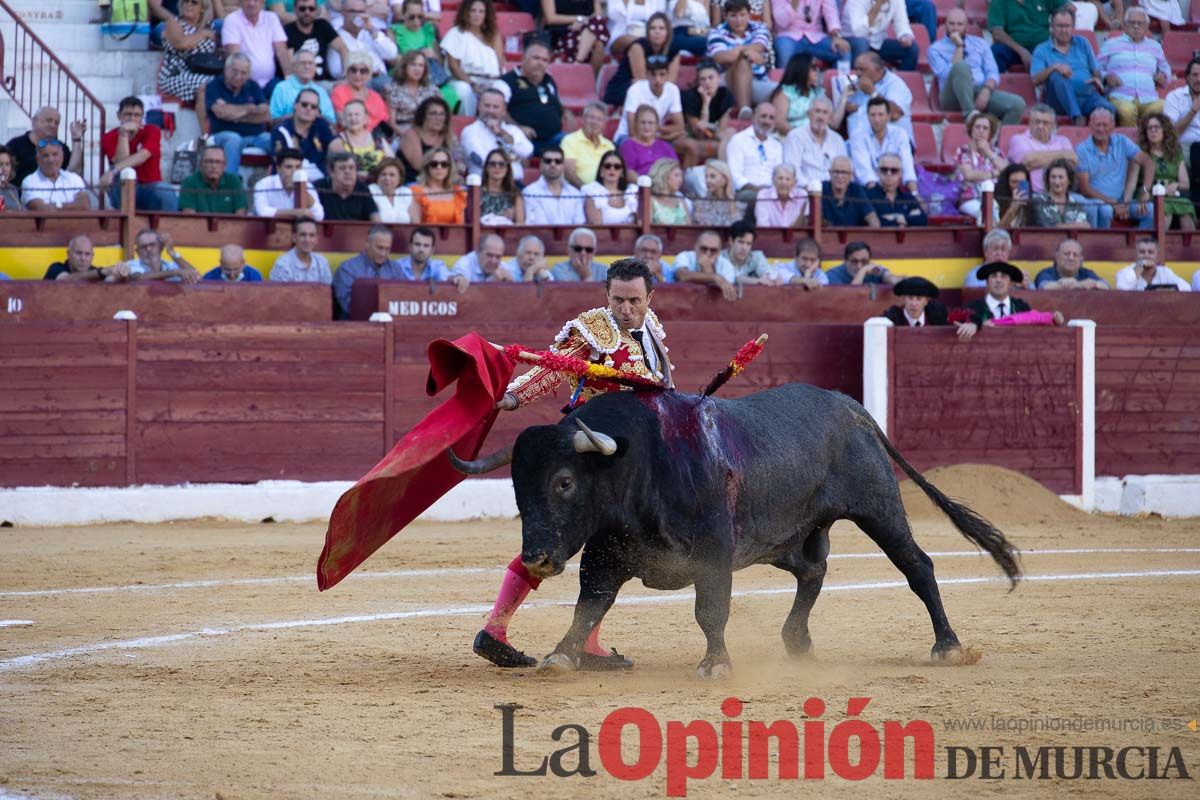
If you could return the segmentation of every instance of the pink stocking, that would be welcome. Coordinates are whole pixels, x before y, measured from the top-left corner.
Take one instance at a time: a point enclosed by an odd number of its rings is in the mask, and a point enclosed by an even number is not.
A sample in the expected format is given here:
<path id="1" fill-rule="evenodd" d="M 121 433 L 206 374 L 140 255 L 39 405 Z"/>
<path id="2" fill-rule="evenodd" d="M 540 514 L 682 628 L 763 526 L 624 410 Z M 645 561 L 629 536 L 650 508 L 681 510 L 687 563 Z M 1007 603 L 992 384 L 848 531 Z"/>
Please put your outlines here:
<path id="1" fill-rule="evenodd" d="M 521 562 L 519 555 L 508 565 L 494 607 L 484 628 L 495 639 L 507 643 L 507 626 L 510 621 L 531 590 L 535 590 L 541 581 L 528 573 Z"/>

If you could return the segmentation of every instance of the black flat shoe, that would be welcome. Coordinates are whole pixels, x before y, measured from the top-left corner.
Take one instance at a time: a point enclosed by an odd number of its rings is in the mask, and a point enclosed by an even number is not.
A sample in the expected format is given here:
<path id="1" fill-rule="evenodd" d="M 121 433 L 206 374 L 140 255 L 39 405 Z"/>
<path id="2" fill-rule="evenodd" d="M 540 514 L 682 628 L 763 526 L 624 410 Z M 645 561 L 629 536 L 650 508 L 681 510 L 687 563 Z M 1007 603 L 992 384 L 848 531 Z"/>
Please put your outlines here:
<path id="1" fill-rule="evenodd" d="M 584 652 L 579 655 L 578 669 L 586 671 L 611 671 L 631 669 L 635 664 L 632 660 L 620 654 L 613 648 L 609 655 L 601 656 Z"/>
<path id="2" fill-rule="evenodd" d="M 498 640 L 485 630 L 480 630 L 475 638 L 473 645 L 473 651 L 478 655 L 499 667 L 508 668 L 532 667 L 538 663 L 536 659 L 527 655 L 505 642 Z"/>

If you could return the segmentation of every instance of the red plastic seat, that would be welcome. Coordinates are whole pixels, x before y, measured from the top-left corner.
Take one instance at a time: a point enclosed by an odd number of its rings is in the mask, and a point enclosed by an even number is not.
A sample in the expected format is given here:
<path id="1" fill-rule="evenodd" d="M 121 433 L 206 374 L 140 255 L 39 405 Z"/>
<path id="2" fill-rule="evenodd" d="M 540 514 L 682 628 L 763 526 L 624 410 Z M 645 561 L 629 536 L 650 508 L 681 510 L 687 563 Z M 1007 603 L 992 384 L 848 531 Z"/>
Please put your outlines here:
<path id="1" fill-rule="evenodd" d="M 497 28 L 504 46 L 506 56 L 510 61 L 515 57 L 519 60 L 522 50 L 522 36 L 526 33 L 536 30 L 536 24 L 532 15 L 522 12 L 504 12 L 496 14 Z"/>
<path id="2" fill-rule="evenodd" d="M 607 86 L 613 76 L 617 72 L 618 64 L 604 64 L 597 76 L 595 85 L 596 97 L 603 98 Z"/>
<path id="3" fill-rule="evenodd" d="M 1164 54 L 1174 74 L 1182 74 L 1196 51 L 1200 51 L 1200 32 L 1193 32 L 1173 30 L 1164 36 L 1162 43 Z"/>
<path id="4" fill-rule="evenodd" d="M 589 64 L 565 63 L 556 62 L 549 65 L 548 71 L 556 83 L 561 101 L 564 107 L 576 112 L 581 111 L 586 104 L 597 99 L 595 74 Z"/>
<path id="5" fill-rule="evenodd" d="M 925 164 L 935 164 L 941 161 L 932 124 L 926 123 L 913 123 L 914 139 L 914 157 L 917 162 Z"/>
<path id="6" fill-rule="evenodd" d="M 947 124 L 942 131 L 941 160 L 946 163 L 951 164 L 955 163 L 954 159 L 958 148 L 967 143 L 969 138 L 964 124 Z"/>
<path id="7" fill-rule="evenodd" d="M 463 115 L 454 115 L 452 118 L 452 129 L 453 133 L 456 138 L 461 137 L 464 128 L 476 120 L 475 117 Z"/>
<path id="8" fill-rule="evenodd" d="M 913 96 L 912 109 L 912 118 L 914 122 L 938 122 L 944 117 L 943 113 L 934 111 L 931 106 L 929 97 L 925 87 L 923 76 L 917 72 L 899 72 L 894 73 L 903 80 L 910 90 Z"/>
<path id="9" fill-rule="evenodd" d="M 928 53 L 930 45 L 929 33 L 923 25 L 917 24 L 910 25 L 914 35 L 914 42 L 918 48 L 918 55 L 917 70 L 922 73 L 928 74 L 931 72 L 928 59 Z"/>
<path id="10" fill-rule="evenodd" d="M 1018 95 L 1024 99 L 1028 107 L 1038 102 L 1035 87 L 1029 74 L 1025 73 L 1014 74 L 1010 72 L 1001 74 L 998 87 L 1002 91 Z"/>

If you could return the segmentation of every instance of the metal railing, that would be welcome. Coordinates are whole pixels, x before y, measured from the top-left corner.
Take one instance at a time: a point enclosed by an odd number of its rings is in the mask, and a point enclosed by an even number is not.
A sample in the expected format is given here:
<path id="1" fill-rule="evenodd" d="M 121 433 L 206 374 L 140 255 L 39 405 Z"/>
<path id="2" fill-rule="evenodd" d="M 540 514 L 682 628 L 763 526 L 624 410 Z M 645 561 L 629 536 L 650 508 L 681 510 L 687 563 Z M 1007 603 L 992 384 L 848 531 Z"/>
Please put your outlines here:
<path id="1" fill-rule="evenodd" d="M 59 138 L 69 143 L 71 124 L 77 122 L 85 123 L 82 176 L 88 186 L 98 184 L 104 166 L 99 155 L 99 142 L 106 126 L 106 113 L 103 105 L 4 0 L 0 0 L 0 85 L 22 111 L 31 118 L 40 107 L 54 106 L 62 117 Z M 101 192 L 101 208 L 105 202 Z"/>

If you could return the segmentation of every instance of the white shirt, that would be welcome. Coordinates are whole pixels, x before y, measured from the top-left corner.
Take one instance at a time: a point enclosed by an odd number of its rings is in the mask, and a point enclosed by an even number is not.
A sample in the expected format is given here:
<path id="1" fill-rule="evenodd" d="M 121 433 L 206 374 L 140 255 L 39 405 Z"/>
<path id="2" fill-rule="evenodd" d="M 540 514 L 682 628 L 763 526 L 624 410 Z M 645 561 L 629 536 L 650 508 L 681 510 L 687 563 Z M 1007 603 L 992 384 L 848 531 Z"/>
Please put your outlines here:
<path id="1" fill-rule="evenodd" d="M 439 45 L 442 51 L 458 61 L 463 71 L 469 75 L 477 75 L 499 78 L 501 74 L 500 60 L 493 48 L 481 40 L 474 34 L 452 26 L 441 39 Z"/>
<path id="2" fill-rule="evenodd" d="M 854 179 L 865 186 L 879 181 L 877 170 L 878 160 L 884 153 L 892 153 L 898 155 L 901 161 L 901 177 L 904 184 L 913 183 L 917 180 L 913 161 L 911 140 L 901 127 L 893 123 L 888 123 L 882 144 L 868 125 L 860 128 L 851 135 L 849 148 L 854 168 Z"/>
<path id="3" fill-rule="evenodd" d="M 663 87 L 661 95 L 655 96 L 651 90 L 648 80 L 644 79 L 634 82 L 628 90 L 616 135 L 616 138 L 629 135 L 628 122 L 628 114 L 634 114 L 640 105 L 649 105 L 655 108 L 661 125 L 670 113 L 682 113 L 681 95 L 677 85 L 667 82 Z"/>
<path id="4" fill-rule="evenodd" d="M 658 357 L 652 336 L 644 327 L 630 330 L 631 336 L 636 339 L 635 333 L 640 333 L 641 337 L 642 349 L 644 354 L 646 366 L 652 374 L 659 374 Z"/>
<path id="5" fill-rule="evenodd" d="M 677 283 L 679 280 L 679 271 L 684 270 L 700 272 L 695 250 L 682 252 L 675 260 L 674 269 Z M 731 284 L 735 283 L 737 278 L 737 269 L 724 254 L 719 254 L 715 266 L 715 273 L 723 278 Z"/>
<path id="6" fill-rule="evenodd" d="M 774 167 L 783 162 L 783 147 L 774 136 L 768 135 L 765 141 L 759 141 L 752 125 L 732 136 L 727 145 L 727 161 L 732 175 L 734 187 L 739 190 L 748 184 L 752 184 L 760 188 L 771 185 Z"/>
<path id="7" fill-rule="evenodd" d="M 27 207 L 31 200 L 42 200 L 52 206 L 56 204 L 67 205 L 74 202 L 80 192 L 87 191 L 82 177 L 65 169 L 60 170 L 58 177 L 53 180 L 46 177 L 39 168 L 25 178 L 21 185 L 21 204 Z"/>
<path id="8" fill-rule="evenodd" d="M 919 318 L 912 318 L 909 314 L 906 307 L 903 311 L 903 315 L 909 326 L 909 327 L 924 326 L 925 322 L 925 315 L 923 311 Z"/>
<path id="9" fill-rule="evenodd" d="M 824 141 L 818 144 L 813 135 L 808 122 L 789 131 L 783 145 L 783 160 L 797 168 L 797 184 L 807 190 L 810 184 L 830 180 L 829 169 L 833 158 L 848 155 L 846 143 L 840 134 L 826 126 Z"/>
<path id="10" fill-rule="evenodd" d="M 999 312 L 999 308 L 1002 302 L 995 298 L 989 293 L 985 298 L 986 303 L 991 313 L 993 318 L 997 318 L 1010 316 L 1013 312 L 1013 307 L 1011 295 L 1003 301 L 1004 309 L 1003 316 Z"/>
<path id="11" fill-rule="evenodd" d="M 471 282 L 502 282 L 497 278 L 489 275 L 482 269 L 477 252 L 471 252 L 458 259 L 451 270 L 451 274 L 464 276 Z M 510 269 L 514 281 L 521 282 L 523 274 L 520 268 L 513 262 L 510 267 L 502 262 L 499 269 Z"/>
<path id="12" fill-rule="evenodd" d="M 869 96 L 862 92 L 855 90 L 849 100 L 858 104 L 858 109 L 848 117 L 846 124 L 850 137 L 860 127 L 869 127 L 867 116 L 867 102 L 874 97 L 881 97 L 898 106 L 904 114 L 899 120 L 890 121 L 902 127 L 911 140 L 915 140 L 912 124 L 912 109 L 913 99 L 911 91 L 903 79 L 890 70 L 886 70 L 883 78 L 876 84 L 874 93 Z M 842 80 L 834 80 L 834 95 L 833 102 L 835 106 L 840 102 Z"/>
<path id="13" fill-rule="evenodd" d="M 581 192 L 585 198 L 590 198 L 603 217 L 601 222 L 606 225 L 635 223 L 638 207 L 638 187 L 632 183 L 628 184 L 624 194 L 624 207 L 616 208 L 610 205 L 610 191 L 598 182 L 592 182 L 581 187 Z"/>
<path id="14" fill-rule="evenodd" d="M 1144 290 L 1149 286 L 1142 276 L 1141 271 L 1136 264 L 1130 264 L 1116 273 L 1116 289 L 1126 291 L 1139 291 Z M 1155 274 L 1149 285 L 1175 285 L 1179 291 L 1191 291 L 1192 287 L 1183 279 L 1177 276 L 1169 267 L 1160 264 L 1156 268 Z"/>
<path id="15" fill-rule="evenodd" d="M 404 186 L 397 187 L 392 199 L 388 199 L 377 184 L 372 183 L 367 187 L 380 215 L 380 222 L 402 224 L 411 222 L 410 210 L 413 202 L 413 196 L 411 190 Z"/>
<path id="16" fill-rule="evenodd" d="M 898 40 L 905 36 L 913 37 L 905 2 L 898 0 L 887 0 L 871 26 L 868 15 L 873 0 L 845 0 L 842 10 L 843 35 L 866 38 L 871 49 L 878 50 L 886 38 L 889 25 L 893 29 L 894 37 Z"/>
<path id="17" fill-rule="evenodd" d="M 372 58 L 372 75 L 387 74 L 387 63 L 395 60 L 399 53 L 393 38 L 381 32 L 366 28 L 360 29 L 357 35 L 352 35 L 342 27 L 339 21 L 337 28 L 338 37 L 344 42 L 348 53 L 365 52 Z M 332 46 L 327 49 L 328 69 L 329 73 L 336 78 L 344 78 L 344 67 L 341 56 Z"/>
<path id="18" fill-rule="evenodd" d="M 1192 106 L 1192 100 L 1189 87 L 1185 85 L 1177 88 L 1169 92 L 1164 99 L 1163 113 L 1173 122 L 1177 122 L 1185 116 Z M 1187 145 L 1200 140 L 1200 114 L 1196 114 L 1193 118 L 1186 129 L 1178 137 L 1180 145 Z"/>
<path id="19" fill-rule="evenodd" d="M 666 0 L 646 0 L 640 5 L 630 0 L 608 0 L 607 7 L 609 34 L 612 42 L 627 32 L 640 38 L 644 36 L 646 24 L 650 16 L 657 12 L 667 12 L 675 7 L 675 2 L 671 3 L 669 9 Z"/>
<path id="20" fill-rule="evenodd" d="M 544 177 L 540 178 L 525 188 L 522 193 L 525 205 L 525 225 L 535 225 L 580 226 L 586 224 L 584 197 L 580 191 L 565 181 L 560 181 L 560 192 L 557 198 L 553 196 Z"/>
<path id="21" fill-rule="evenodd" d="M 499 148 L 516 155 L 518 160 L 510 159 L 515 180 L 521 181 L 523 176 L 523 167 L 520 160 L 531 156 L 534 148 L 527 136 L 517 125 L 510 123 L 502 123 L 500 128 L 514 139 L 510 146 L 494 134 L 482 120 L 478 119 L 464 128 L 461 135 L 461 142 L 468 155 L 469 169 L 472 174 L 482 174 L 487 154 L 494 149 Z"/>
<path id="22" fill-rule="evenodd" d="M 256 182 L 254 189 L 254 207 L 256 216 L 267 217 L 275 217 L 278 210 L 291 210 L 295 208 L 293 191 L 284 189 L 279 174 L 273 174 L 265 177 Z M 308 194 L 314 204 L 307 209 L 314 220 L 321 221 L 324 217 L 324 210 L 317 193 L 312 184 L 306 182 Z"/>

